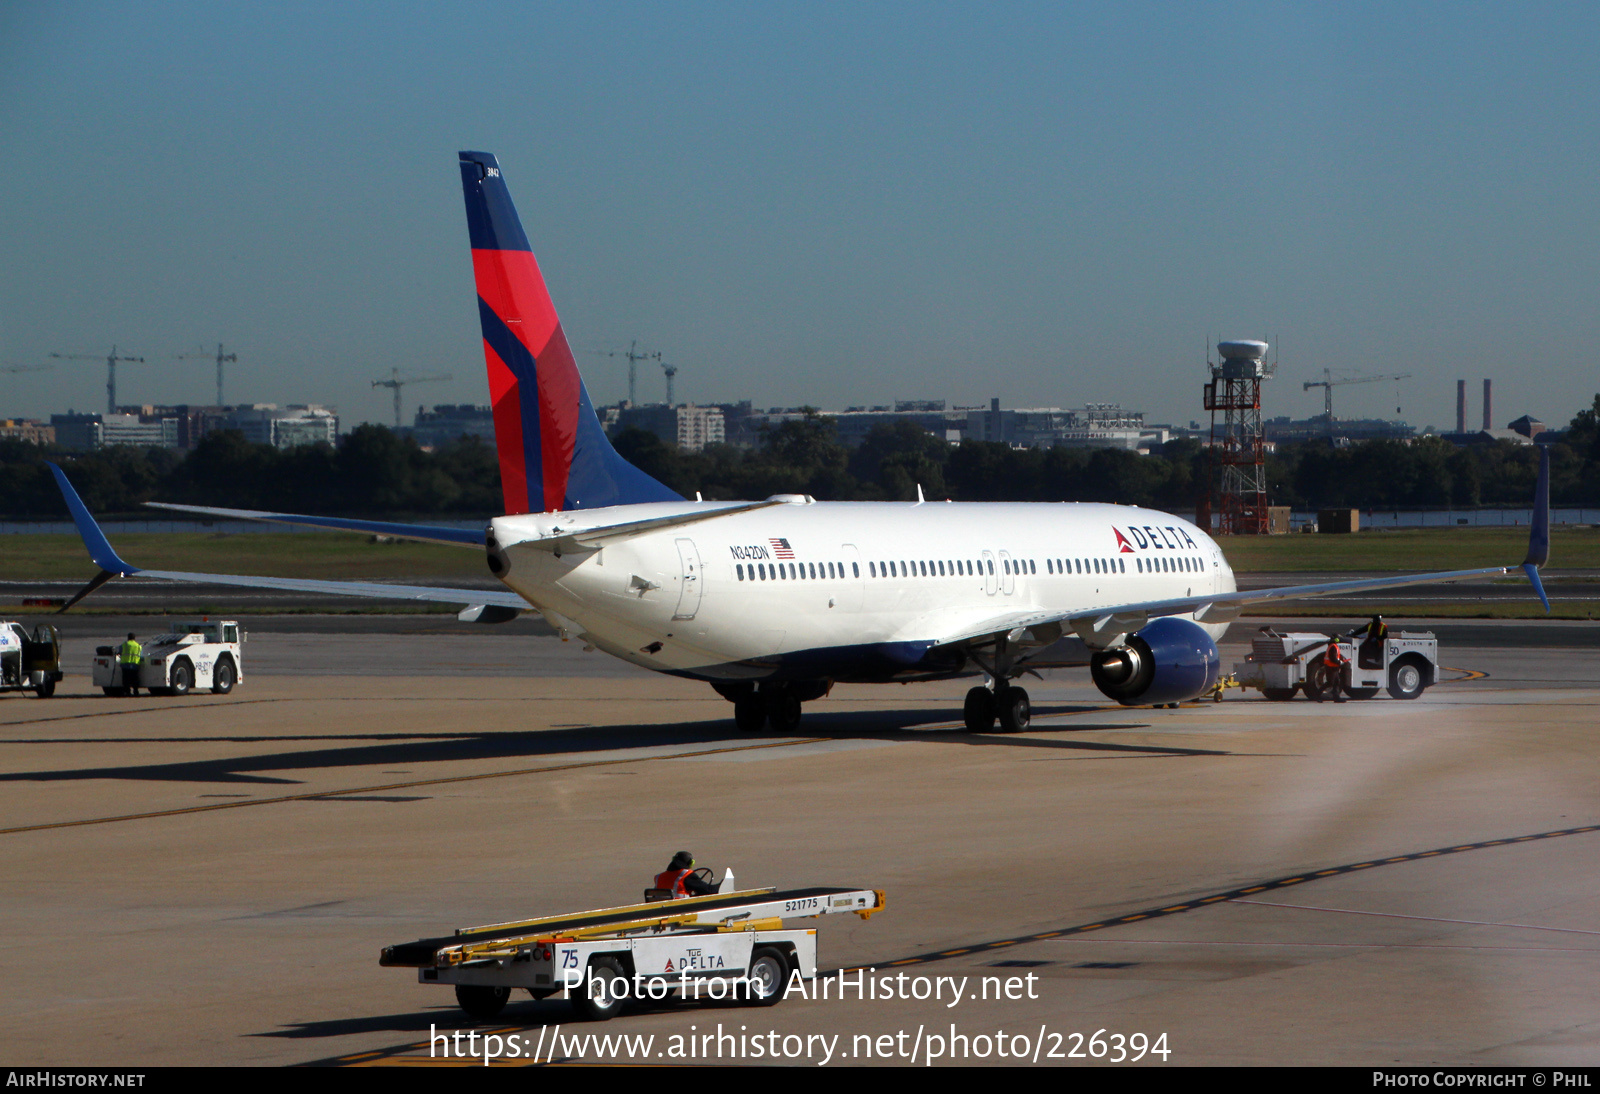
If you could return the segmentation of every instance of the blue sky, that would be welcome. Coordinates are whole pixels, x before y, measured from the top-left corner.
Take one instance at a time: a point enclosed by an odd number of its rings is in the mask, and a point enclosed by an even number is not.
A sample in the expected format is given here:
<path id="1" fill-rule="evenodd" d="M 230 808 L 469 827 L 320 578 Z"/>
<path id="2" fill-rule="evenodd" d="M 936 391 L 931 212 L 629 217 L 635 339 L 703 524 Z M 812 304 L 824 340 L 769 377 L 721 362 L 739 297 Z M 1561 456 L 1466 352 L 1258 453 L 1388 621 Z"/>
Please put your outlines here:
<path id="1" fill-rule="evenodd" d="M 229 375 L 229 401 L 332 402 L 349 422 L 390 418 L 390 393 L 369 386 L 392 368 L 456 378 L 407 390 L 406 404 L 487 400 L 454 152 L 468 147 L 497 153 L 597 403 L 625 393 L 625 364 L 581 350 L 623 348 L 635 337 L 679 364 L 680 398 L 839 406 L 913 397 L 1042 406 L 1118 401 L 1160 420 L 1197 420 L 1207 337 L 1266 337 L 1281 344 L 1281 376 L 1267 386 L 1267 414 L 1319 413 L 1322 393 L 1300 388 L 1326 368 L 1414 375 L 1337 391 L 1340 415 L 1403 414 L 1415 424 L 1453 425 L 1455 379 L 1468 379 L 1475 422 L 1481 378 L 1496 379 L 1496 425 L 1525 412 L 1563 423 L 1596 392 L 1600 65 L 1600 6 L 1572 4 L 432 4 L 31 4 L 0 6 L 0 365 L 48 364 L 50 352 L 144 355 L 118 372 L 120 402 L 210 402 L 213 368 L 171 355 L 221 340 L 241 356 Z M 104 366 L 60 361 L 52 371 L 0 376 L 0 416 L 103 408 Z M 661 397 L 657 371 L 641 380 L 641 396 Z"/>

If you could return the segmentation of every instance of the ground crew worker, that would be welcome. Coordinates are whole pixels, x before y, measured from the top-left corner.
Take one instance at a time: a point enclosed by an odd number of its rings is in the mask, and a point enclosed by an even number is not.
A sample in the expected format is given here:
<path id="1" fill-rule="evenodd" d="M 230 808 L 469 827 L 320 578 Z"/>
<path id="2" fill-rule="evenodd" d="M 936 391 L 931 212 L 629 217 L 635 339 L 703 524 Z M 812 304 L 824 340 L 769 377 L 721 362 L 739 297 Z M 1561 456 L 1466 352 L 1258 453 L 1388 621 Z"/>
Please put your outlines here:
<path id="1" fill-rule="evenodd" d="M 1317 702 L 1322 702 L 1330 691 L 1335 702 L 1342 703 L 1346 701 L 1342 686 L 1343 666 L 1347 663 L 1339 648 L 1336 640 L 1328 640 L 1321 662 L 1321 685 L 1314 696 Z"/>
<path id="2" fill-rule="evenodd" d="M 703 880 L 693 872 L 695 859 L 688 851 L 680 851 L 675 854 L 666 870 L 655 877 L 655 888 L 670 892 L 673 898 L 714 894 L 717 890 L 715 886 Z"/>
<path id="3" fill-rule="evenodd" d="M 121 647 L 119 659 L 122 673 L 122 683 L 130 695 L 137 693 L 140 666 L 142 662 L 142 648 L 135 638 L 134 633 L 130 632 Z"/>

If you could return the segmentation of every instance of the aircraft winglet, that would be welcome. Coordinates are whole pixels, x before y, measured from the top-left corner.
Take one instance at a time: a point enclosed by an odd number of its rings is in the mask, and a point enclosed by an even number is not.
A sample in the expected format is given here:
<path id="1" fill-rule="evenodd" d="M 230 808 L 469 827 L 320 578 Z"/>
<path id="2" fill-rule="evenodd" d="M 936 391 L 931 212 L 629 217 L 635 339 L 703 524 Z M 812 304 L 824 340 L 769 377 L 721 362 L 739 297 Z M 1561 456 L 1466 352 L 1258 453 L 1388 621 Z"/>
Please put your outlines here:
<path id="1" fill-rule="evenodd" d="M 138 568 L 131 566 L 119 557 L 58 464 L 49 464 L 91 558 L 101 569 L 115 576 L 126 576 L 139 572 Z"/>
<path id="2" fill-rule="evenodd" d="M 77 529 L 93 561 L 99 568 L 99 573 L 62 606 L 57 614 L 62 613 L 115 577 L 135 574 L 140 571 L 120 558 L 110 544 L 59 465 L 48 462 L 71 514 Z"/>

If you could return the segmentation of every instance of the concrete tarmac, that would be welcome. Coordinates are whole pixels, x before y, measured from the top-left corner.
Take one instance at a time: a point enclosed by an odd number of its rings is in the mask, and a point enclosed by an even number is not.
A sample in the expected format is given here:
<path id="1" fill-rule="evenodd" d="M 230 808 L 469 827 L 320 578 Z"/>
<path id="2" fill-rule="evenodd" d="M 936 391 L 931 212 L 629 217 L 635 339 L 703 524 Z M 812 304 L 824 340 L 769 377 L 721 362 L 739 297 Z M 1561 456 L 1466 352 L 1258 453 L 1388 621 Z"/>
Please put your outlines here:
<path id="1" fill-rule="evenodd" d="M 429 1064 L 429 1034 L 489 1030 L 525 1058 L 537 1044 L 593 1033 L 653 1036 L 645 1057 L 696 1048 L 695 1061 L 756 1062 L 753 1035 L 795 1064 L 954 1062 L 1087 1064 L 1148 1045 L 1141 1063 L 1600 1064 L 1600 878 L 1600 749 L 1593 627 L 1463 621 L 1480 643 L 1444 646 L 1445 681 L 1414 702 L 1270 703 L 1249 692 L 1173 710 L 1123 709 L 1102 699 L 1079 670 L 1030 681 L 1036 724 L 1027 734 L 970 736 L 958 724 L 964 683 L 836 688 L 789 738 L 742 736 L 707 686 L 654 675 L 536 634 L 389 619 L 287 630 L 252 620 L 243 683 L 231 696 L 115 699 L 98 696 L 75 671 L 54 700 L 0 696 L 0 863 L 5 873 L 0 1056 L 10 1064 Z M 889 907 L 867 923 L 847 916 L 814 920 L 824 969 L 867 967 L 878 998 L 789 999 L 772 1009 L 684 1005 L 581 1026 L 561 1000 L 515 1000 L 493 1024 L 472 1023 L 445 989 L 376 964 L 381 946 L 465 926 L 632 901 L 680 847 L 747 886 L 861 885 L 886 890 Z M 101 640 L 71 624 L 69 668 Z M 1236 624 L 1223 655 L 1231 666 L 1254 627 Z M 555 1058 L 598 1053 L 563 1039 Z"/>

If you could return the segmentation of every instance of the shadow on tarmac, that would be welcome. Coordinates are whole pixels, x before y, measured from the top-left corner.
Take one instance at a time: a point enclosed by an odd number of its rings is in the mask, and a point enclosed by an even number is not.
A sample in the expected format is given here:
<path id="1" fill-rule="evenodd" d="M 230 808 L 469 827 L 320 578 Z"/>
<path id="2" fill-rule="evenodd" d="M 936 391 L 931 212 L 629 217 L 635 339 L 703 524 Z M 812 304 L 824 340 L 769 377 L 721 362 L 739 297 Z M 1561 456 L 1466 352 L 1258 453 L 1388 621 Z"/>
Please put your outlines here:
<path id="1" fill-rule="evenodd" d="M 486 733 L 335 735 L 322 738 L 295 735 L 287 740 L 363 740 L 377 743 L 342 748 L 308 749 L 190 761 L 0 773 L 0 782 L 42 782 L 105 779 L 223 784 L 299 785 L 302 780 L 269 772 L 375 767 L 391 768 L 433 763 L 512 760 L 523 761 L 677 747 L 739 747 L 752 738 L 731 733 L 731 720 L 661 725 L 625 725 Z M 1020 734 L 973 734 L 962 731 L 917 728 L 931 722 L 928 710 L 809 714 L 794 738 L 842 741 L 922 742 L 987 747 L 1015 747 L 1048 750 L 1077 750 L 1175 756 L 1216 756 L 1232 754 L 1223 750 L 1072 740 L 1041 736 L 1097 730 L 1148 728 L 1148 723 L 1079 723 L 1031 730 Z M 1039 716 L 1100 712 L 1103 708 L 1081 705 L 1040 705 L 1034 708 Z M 193 745 L 198 740 L 230 743 L 241 738 L 132 738 L 136 741 Z M 107 739 L 69 739 L 64 742 L 103 746 Z M 774 735 L 762 730 L 754 739 L 771 739 Z"/>

